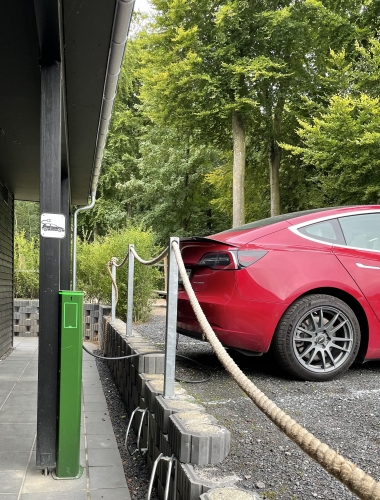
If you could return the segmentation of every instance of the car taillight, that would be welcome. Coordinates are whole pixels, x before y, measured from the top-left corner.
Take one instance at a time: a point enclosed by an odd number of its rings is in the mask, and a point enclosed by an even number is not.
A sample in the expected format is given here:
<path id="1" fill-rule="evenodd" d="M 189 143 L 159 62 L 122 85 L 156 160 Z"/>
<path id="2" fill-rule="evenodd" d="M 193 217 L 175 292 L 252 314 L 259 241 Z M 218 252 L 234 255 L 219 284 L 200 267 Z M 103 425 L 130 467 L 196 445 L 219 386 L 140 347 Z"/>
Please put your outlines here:
<path id="1" fill-rule="evenodd" d="M 220 270 L 237 269 L 236 259 L 232 252 L 214 252 L 212 253 L 208 253 L 203 256 L 198 263 L 199 267 L 200 266 L 210 267 L 211 269 Z"/>
<path id="2" fill-rule="evenodd" d="M 242 251 L 230 250 L 231 251 L 206 253 L 200 260 L 197 265 L 211 268 L 217 270 L 234 270 L 243 269 L 255 263 L 268 253 L 267 251 L 257 250 L 246 250 Z"/>
<path id="3" fill-rule="evenodd" d="M 237 253 L 237 257 L 239 268 L 245 268 L 253 264 L 259 260 L 265 255 L 269 252 L 265 251 L 259 250 L 246 250 L 242 251 L 240 249 Z"/>

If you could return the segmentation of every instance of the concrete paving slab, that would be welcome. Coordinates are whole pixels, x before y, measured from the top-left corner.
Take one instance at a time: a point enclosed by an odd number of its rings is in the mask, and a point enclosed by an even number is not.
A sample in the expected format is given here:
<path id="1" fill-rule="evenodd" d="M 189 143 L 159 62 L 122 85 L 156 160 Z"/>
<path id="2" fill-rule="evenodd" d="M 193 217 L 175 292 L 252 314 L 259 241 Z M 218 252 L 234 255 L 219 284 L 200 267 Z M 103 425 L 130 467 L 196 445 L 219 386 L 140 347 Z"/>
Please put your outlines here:
<path id="1" fill-rule="evenodd" d="M 104 394 L 87 394 L 85 391 L 84 394 L 84 398 L 83 398 L 85 403 L 91 403 L 104 402 Z"/>
<path id="2" fill-rule="evenodd" d="M 0 411 L 0 413 L 3 412 L 17 412 L 17 411 L 21 413 L 36 413 L 37 411 L 37 400 L 33 403 L 29 404 L 18 404 L 14 402 L 12 403 L 7 400 L 2 407 Z"/>
<path id="3" fill-rule="evenodd" d="M 101 434 L 87 435 L 87 446 L 88 450 L 95 449 L 110 449 L 112 448 L 117 449 L 117 445 L 114 434 Z"/>
<path id="4" fill-rule="evenodd" d="M 102 412 L 108 411 L 108 408 L 106 402 L 88 403 L 85 402 L 84 407 L 86 414 L 93 412 L 104 411 Z M 1 395 L 0 397 L 1 399 Z"/>
<path id="5" fill-rule="evenodd" d="M 14 412 L 4 412 L 0 411 L 0 424 L 3 423 L 7 423 L 11 422 L 16 423 L 32 423 L 37 421 L 37 415 L 35 411 L 25 414 L 13 411 Z"/>
<path id="6" fill-rule="evenodd" d="M 129 492 L 127 488 L 116 488 L 112 489 L 100 489 L 91 491 L 91 500 L 130 500 L 131 498 Z"/>
<path id="7" fill-rule="evenodd" d="M 85 430 L 86 434 L 109 434 L 113 432 L 112 423 L 108 420 L 109 421 L 94 422 L 90 422 L 86 423 L 86 428 Z"/>
<path id="8" fill-rule="evenodd" d="M 4 494 L 19 493 L 25 474 L 25 470 L 14 470 L 12 471 L 0 471 L 0 494 Z"/>
<path id="9" fill-rule="evenodd" d="M 8 452 L 0 452 L 0 471 L 22 470 L 26 468 L 30 455 L 30 451 L 24 452 L 26 451 L 20 452 L 14 451 Z"/>
<path id="10" fill-rule="evenodd" d="M 26 437 L 30 436 L 34 436 L 36 432 L 36 427 L 35 423 L 0 423 L 0 437 L 15 436 L 21 437 L 26 436 Z M 1 439 L 1 444 L 3 442 Z"/>
<path id="11" fill-rule="evenodd" d="M 50 475 L 46 476 L 42 475 L 41 470 L 37 468 L 34 464 L 30 464 L 28 469 L 23 487 L 22 493 L 34 493 L 70 492 L 80 490 L 87 490 L 87 480 L 85 472 L 81 478 L 73 480 L 56 480 Z"/>
<path id="12" fill-rule="evenodd" d="M 34 440 L 34 432 L 33 434 L 25 435 L 21 437 L 16 435 L 1 436 L 1 452 L 12 452 L 10 451 L 19 452 L 29 452 L 32 448 Z"/>
<path id="13" fill-rule="evenodd" d="M 117 448 L 105 449 L 101 449 L 97 448 L 97 449 L 92 448 L 88 450 L 88 461 L 90 467 L 99 466 L 115 466 L 120 465 L 120 460 L 121 460 L 119 452 Z"/>
<path id="14" fill-rule="evenodd" d="M 84 399 L 82 417 L 80 462 L 84 469 L 82 477 L 76 480 L 54 480 L 51 474 L 45 477 L 35 463 L 35 442 L 37 411 L 37 347 L 38 339 L 27 338 L 27 343 L 20 337 L 15 342 L 17 348 L 3 363 L 4 369 L 0 371 L 0 500 L 86 500 L 90 498 L 94 500 L 130 500 L 123 469 L 96 365 L 88 354 L 84 363 L 83 386 L 83 395 Z"/>
<path id="15" fill-rule="evenodd" d="M 37 403 L 37 392 L 34 392 L 30 394 L 25 395 L 23 394 L 16 393 L 12 391 L 7 400 L 7 404 L 15 405 L 19 405 L 20 408 L 23 405 L 30 405 L 34 407 L 36 407 Z"/>
<path id="16" fill-rule="evenodd" d="M 25 493 L 21 495 L 20 500 L 87 500 L 87 490 L 79 490 L 81 491 L 59 492 L 55 491 L 52 493 L 43 492 L 45 493 Z"/>
<path id="17" fill-rule="evenodd" d="M 86 425 L 91 422 L 103 422 L 107 420 L 109 420 L 109 415 L 108 410 L 104 410 L 106 411 L 100 411 L 86 412 L 85 419 Z"/>
<path id="18" fill-rule="evenodd" d="M 125 479 L 123 467 L 121 466 L 101 467 L 90 467 L 89 471 L 90 481 L 90 486 L 91 490 L 96 489 L 104 488 L 105 485 L 109 486 L 109 488 L 121 488 L 125 487 Z"/>

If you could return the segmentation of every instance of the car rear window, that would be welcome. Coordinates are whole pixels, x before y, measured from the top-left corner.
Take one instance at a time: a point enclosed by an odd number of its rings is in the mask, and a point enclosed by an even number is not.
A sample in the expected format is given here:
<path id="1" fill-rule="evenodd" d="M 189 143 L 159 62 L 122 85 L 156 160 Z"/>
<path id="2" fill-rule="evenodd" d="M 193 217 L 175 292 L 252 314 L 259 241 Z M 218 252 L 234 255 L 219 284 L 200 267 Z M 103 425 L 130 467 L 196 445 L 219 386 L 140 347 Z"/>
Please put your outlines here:
<path id="1" fill-rule="evenodd" d="M 332 220 L 327 220 L 301 227 L 297 230 L 302 234 L 313 239 L 328 243 L 335 244 L 345 245 L 345 241 L 340 227 L 336 219 L 330 219 Z"/>

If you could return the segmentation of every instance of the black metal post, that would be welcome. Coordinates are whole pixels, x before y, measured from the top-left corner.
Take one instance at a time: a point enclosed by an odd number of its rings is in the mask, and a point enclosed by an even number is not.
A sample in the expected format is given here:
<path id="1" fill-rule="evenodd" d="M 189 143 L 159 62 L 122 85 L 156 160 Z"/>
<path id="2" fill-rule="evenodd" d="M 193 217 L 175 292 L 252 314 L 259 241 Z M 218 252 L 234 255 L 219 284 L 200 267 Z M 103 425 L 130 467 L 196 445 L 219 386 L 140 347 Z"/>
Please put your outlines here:
<path id="1" fill-rule="evenodd" d="M 59 326 L 58 322 L 59 306 L 58 294 L 60 287 L 60 239 L 40 237 L 40 312 L 38 384 L 37 439 L 36 465 L 46 469 L 56 467 L 57 408 L 58 360 L 59 341 L 58 336 Z M 40 158 L 40 207 L 41 213 L 61 213 L 61 67 L 60 63 L 41 65 L 41 135 Z"/>
<path id="2" fill-rule="evenodd" d="M 70 254 L 71 244 L 70 230 L 71 226 L 70 221 L 70 190 L 69 179 L 66 177 L 62 179 L 61 186 L 61 213 L 65 215 L 66 219 L 66 237 L 60 241 L 60 286 L 61 290 L 70 290 L 70 279 L 71 275 L 70 270 Z"/>

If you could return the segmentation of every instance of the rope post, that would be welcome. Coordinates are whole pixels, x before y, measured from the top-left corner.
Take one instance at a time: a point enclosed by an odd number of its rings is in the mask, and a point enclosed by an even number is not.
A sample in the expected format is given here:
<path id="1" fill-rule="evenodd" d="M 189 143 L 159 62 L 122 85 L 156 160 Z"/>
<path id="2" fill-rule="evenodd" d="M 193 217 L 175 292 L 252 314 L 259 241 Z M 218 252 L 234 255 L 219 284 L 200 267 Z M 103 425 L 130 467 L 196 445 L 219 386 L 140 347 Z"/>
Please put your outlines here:
<path id="1" fill-rule="evenodd" d="M 112 283 L 112 287 L 111 304 L 111 322 L 115 321 L 116 317 L 116 289 L 114 283 Z M 116 266 L 114 262 L 112 262 L 112 276 L 115 283 L 116 283 Z"/>
<path id="2" fill-rule="evenodd" d="M 134 245 L 130 243 L 128 253 L 128 276 L 127 299 L 127 306 L 126 329 L 126 336 L 132 336 L 132 331 L 133 309 L 134 284 L 134 260 L 135 258 L 132 249 L 134 249 Z"/>
<path id="3" fill-rule="evenodd" d="M 164 398 L 174 398 L 175 363 L 176 349 L 177 325 L 177 311 L 178 289 L 178 264 L 173 249 L 173 242 L 179 245 L 179 237 L 171 237 L 169 240 L 168 276 L 167 304 L 166 319 L 165 357 L 164 386 L 164 390 L 163 394 Z"/>

